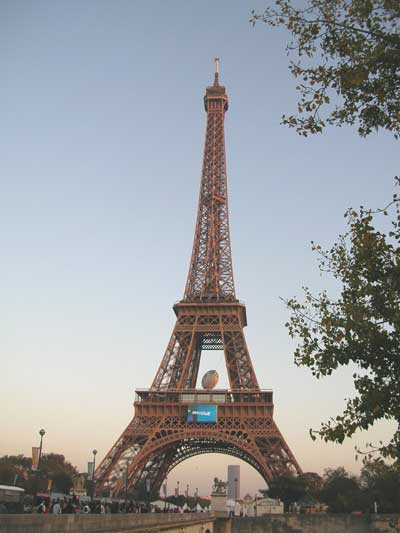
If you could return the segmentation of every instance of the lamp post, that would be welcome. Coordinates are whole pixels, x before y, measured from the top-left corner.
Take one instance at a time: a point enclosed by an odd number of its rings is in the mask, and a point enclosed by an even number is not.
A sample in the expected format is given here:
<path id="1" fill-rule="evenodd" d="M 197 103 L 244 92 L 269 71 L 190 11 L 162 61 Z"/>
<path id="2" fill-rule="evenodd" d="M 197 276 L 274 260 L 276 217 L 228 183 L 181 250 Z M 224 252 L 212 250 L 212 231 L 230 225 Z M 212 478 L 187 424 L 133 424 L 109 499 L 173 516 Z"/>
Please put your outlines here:
<path id="1" fill-rule="evenodd" d="M 127 512 L 127 504 L 128 486 L 128 476 L 129 462 L 126 463 L 125 481 L 125 512 Z"/>
<path id="2" fill-rule="evenodd" d="M 120 475 L 122 479 L 123 483 L 124 481 L 124 471 L 122 467 L 120 469 Z M 126 505 L 126 500 L 125 502 L 125 507 Z"/>
<path id="3" fill-rule="evenodd" d="M 168 479 L 166 476 L 165 481 L 165 482 L 163 486 L 164 494 L 164 509 L 166 512 L 167 504 L 167 493 L 168 489 L 167 488 Z"/>
<path id="4" fill-rule="evenodd" d="M 147 503 L 147 508 L 150 513 L 151 510 L 150 500 L 151 484 L 151 480 L 150 478 L 146 478 L 146 485 Z"/>
<path id="5" fill-rule="evenodd" d="M 93 457 L 93 466 L 92 483 L 91 499 L 92 501 L 95 496 L 96 487 L 95 474 L 95 465 L 97 452 L 97 448 L 92 451 Z"/>
<path id="6" fill-rule="evenodd" d="M 235 502 L 238 498 L 239 500 L 238 495 L 238 478 L 236 477 L 234 478 L 235 488 Z"/>
<path id="7" fill-rule="evenodd" d="M 40 464 L 42 453 L 43 438 L 46 432 L 44 429 L 40 429 L 39 433 L 40 437 L 40 442 L 39 451 L 38 462 L 36 471 L 35 482 L 35 497 L 37 497 L 38 487 L 38 481 Z"/>
<path id="8" fill-rule="evenodd" d="M 122 477 L 124 484 L 125 494 L 125 498 L 124 502 L 125 514 L 127 511 L 127 502 L 128 482 L 128 468 L 129 464 L 127 461 L 125 472 L 123 468 L 120 468 L 121 477 Z"/>
<path id="9" fill-rule="evenodd" d="M 39 470 L 41 458 L 42 452 L 43 437 L 45 434 L 46 433 L 44 429 L 41 429 L 39 432 L 40 438 L 41 436 L 40 441 L 39 453 L 38 464 L 38 470 Z"/>

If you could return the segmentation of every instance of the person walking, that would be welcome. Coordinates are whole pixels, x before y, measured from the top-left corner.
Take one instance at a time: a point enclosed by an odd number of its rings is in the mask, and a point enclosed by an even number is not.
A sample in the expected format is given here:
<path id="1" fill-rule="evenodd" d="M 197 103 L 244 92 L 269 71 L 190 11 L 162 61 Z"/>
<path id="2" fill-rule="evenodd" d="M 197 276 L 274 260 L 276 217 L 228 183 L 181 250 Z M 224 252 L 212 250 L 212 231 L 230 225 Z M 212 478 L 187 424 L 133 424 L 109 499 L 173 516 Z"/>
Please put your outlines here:
<path id="1" fill-rule="evenodd" d="M 44 501 L 42 500 L 39 505 L 37 509 L 37 513 L 44 513 L 42 514 L 46 513 L 46 506 Z"/>
<path id="2" fill-rule="evenodd" d="M 57 515 L 62 513 L 61 506 L 58 499 L 57 499 L 55 503 L 53 504 L 52 513 Z"/>

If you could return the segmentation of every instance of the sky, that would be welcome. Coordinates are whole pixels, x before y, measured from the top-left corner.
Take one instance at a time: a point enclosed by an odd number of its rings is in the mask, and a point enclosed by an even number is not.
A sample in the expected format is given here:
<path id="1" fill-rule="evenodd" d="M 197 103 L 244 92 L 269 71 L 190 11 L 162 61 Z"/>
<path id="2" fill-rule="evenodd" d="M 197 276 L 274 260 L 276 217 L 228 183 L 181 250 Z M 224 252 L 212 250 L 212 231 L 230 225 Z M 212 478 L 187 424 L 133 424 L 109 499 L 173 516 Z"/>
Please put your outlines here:
<path id="1" fill-rule="evenodd" d="M 280 117 L 296 110 L 296 82 L 290 75 L 285 47 L 288 33 L 249 23 L 251 9 L 262 10 L 264 1 L 140 1 L 136 0 L 42 1 L 3 0 L 0 4 L 0 139 L 0 278 L 1 282 L 0 319 L 0 454 L 30 454 L 31 446 L 38 445 L 40 428 L 45 428 L 44 451 L 62 453 L 83 472 L 95 447 L 100 461 L 133 417 L 134 389 L 149 387 L 163 355 L 174 324 L 173 303 L 182 297 L 192 246 L 205 132 L 204 90 L 213 80 L 213 58 L 220 57 L 220 80 L 226 87 L 230 101 L 225 123 L 231 236 L 236 293 L 247 305 L 246 339 L 261 387 L 274 389 L 275 419 L 303 470 L 322 473 L 324 468 L 342 465 L 357 473 L 354 446 L 389 437 L 392 425 L 382 423 L 341 446 L 311 441 L 308 430 L 340 412 L 352 391 L 351 369 L 341 369 L 321 382 L 293 363 L 294 344 L 284 326 L 289 316 L 281 299 L 301 294 L 301 287 L 337 289 L 330 279 L 321 277 L 309 241 L 329 247 L 345 229 L 344 211 L 350 206 L 383 206 L 391 197 L 399 162 L 398 143 L 383 131 L 362 140 L 352 127 L 332 128 L 307 140 L 280 124 Z M 228 456 L 210 455 L 187 460 L 170 473 L 168 483 L 199 488 L 199 494 L 208 495 L 215 474 L 226 480 L 226 465 L 239 463 Z M 241 496 L 265 486 L 262 478 L 249 466 L 241 463 Z M 222 357 L 205 356 L 200 372 L 216 368 L 225 383 Z"/>

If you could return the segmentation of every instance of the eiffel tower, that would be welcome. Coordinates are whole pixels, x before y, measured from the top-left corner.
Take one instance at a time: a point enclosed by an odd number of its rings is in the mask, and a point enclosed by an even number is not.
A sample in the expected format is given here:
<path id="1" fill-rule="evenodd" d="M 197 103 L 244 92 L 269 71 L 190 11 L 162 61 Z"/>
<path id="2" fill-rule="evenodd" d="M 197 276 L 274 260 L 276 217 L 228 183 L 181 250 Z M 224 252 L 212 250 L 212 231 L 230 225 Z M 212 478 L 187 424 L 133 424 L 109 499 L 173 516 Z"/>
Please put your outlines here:
<path id="1" fill-rule="evenodd" d="M 225 88 L 219 84 L 219 62 L 215 59 L 215 73 L 213 86 L 207 87 L 204 102 L 207 119 L 204 155 L 197 217 L 191 261 L 183 299 L 173 307 L 177 319 L 163 358 L 150 389 L 136 390 L 133 419 L 97 468 L 95 474 L 97 493 L 116 497 L 128 489 L 137 487 L 144 482 L 147 490 L 158 491 L 167 475 L 176 465 L 190 457 L 207 453 L 223 453 L 244 460 L 255 468 L 268 483 L 282 473 L 301 473 L 301 469 L 273 419 L 273 391 L 260 389 L 247 347 L 243 329 L 247 324 L 245 305 L 236 298 L 231 257 L 224 131 L 224 119 L 228 106 L 228 98 Z M 196 387 L 202 350 L 223 350 L 230 389 L 200 389 Z"/>

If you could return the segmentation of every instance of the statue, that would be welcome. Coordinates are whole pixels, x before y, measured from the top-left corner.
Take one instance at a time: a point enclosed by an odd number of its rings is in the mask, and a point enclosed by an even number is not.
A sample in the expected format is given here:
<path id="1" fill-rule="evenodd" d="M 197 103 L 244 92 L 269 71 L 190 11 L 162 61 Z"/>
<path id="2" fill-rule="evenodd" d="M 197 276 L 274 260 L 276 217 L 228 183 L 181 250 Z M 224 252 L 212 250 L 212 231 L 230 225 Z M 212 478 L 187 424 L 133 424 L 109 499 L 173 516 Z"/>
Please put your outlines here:
<path id="1" fill-rule="evenodd" d="M 226 495 L 226 491 L 227 483 L 221 480 L 220 480 L 216 477 L 215 476 L 212 492 L 213 494 L 224 495 Z"/>

